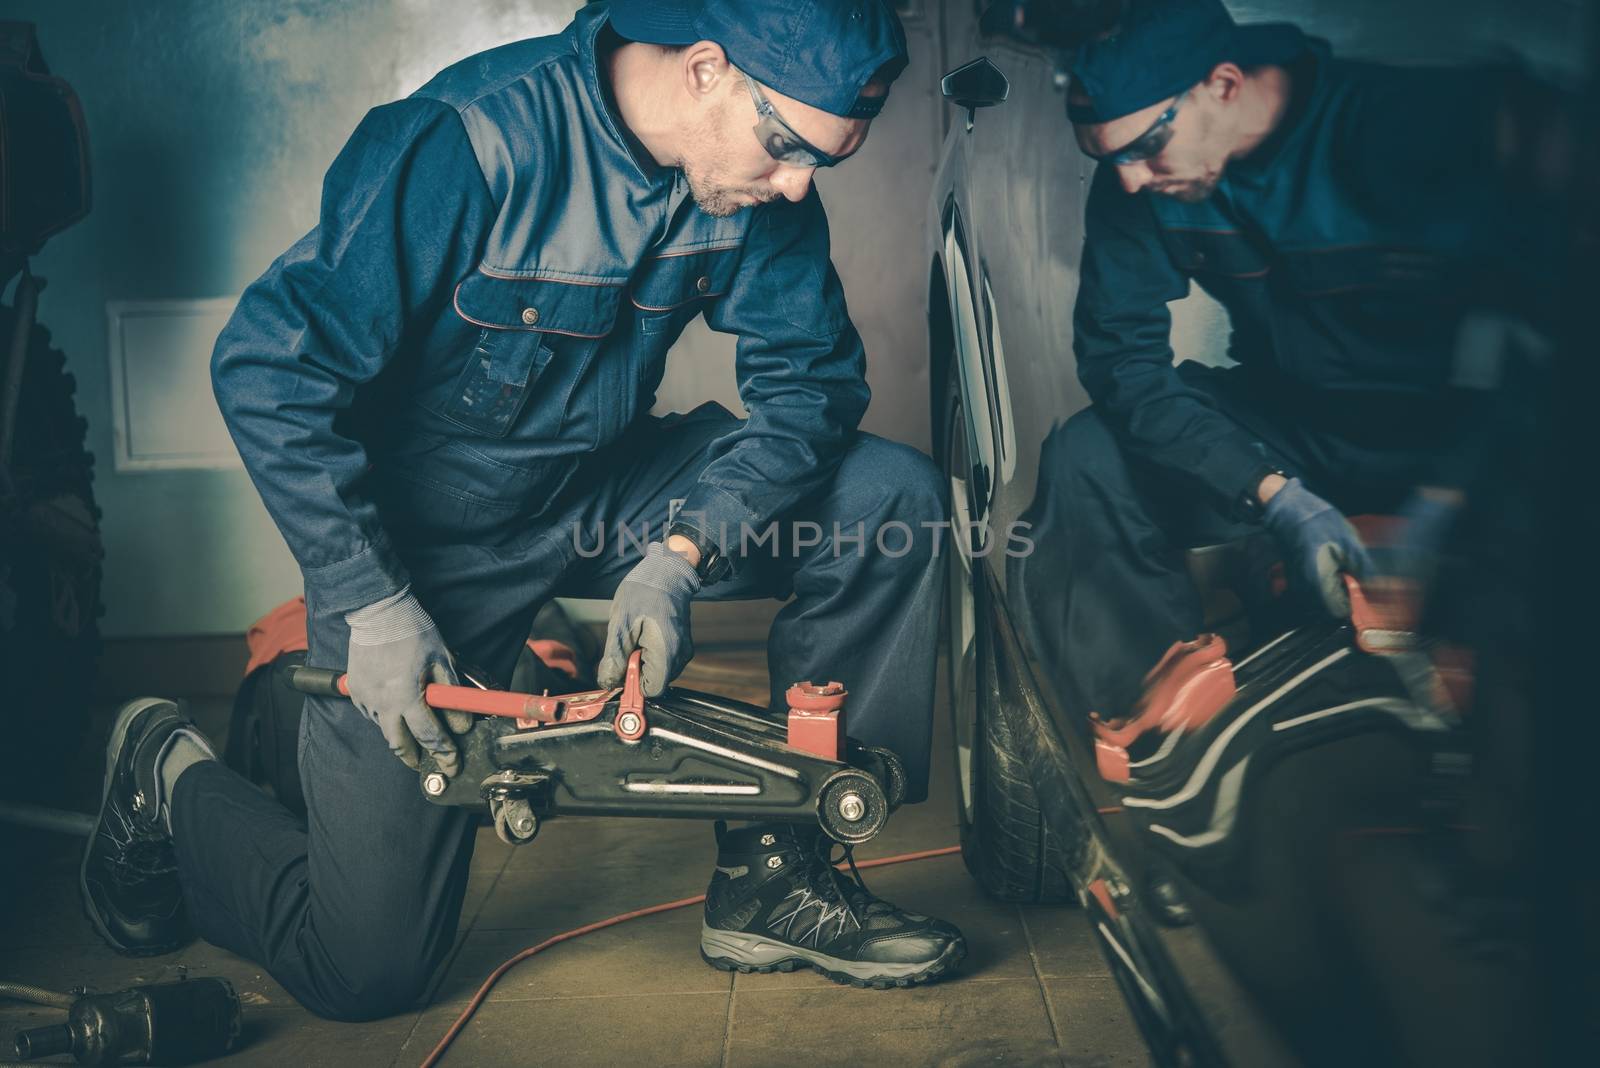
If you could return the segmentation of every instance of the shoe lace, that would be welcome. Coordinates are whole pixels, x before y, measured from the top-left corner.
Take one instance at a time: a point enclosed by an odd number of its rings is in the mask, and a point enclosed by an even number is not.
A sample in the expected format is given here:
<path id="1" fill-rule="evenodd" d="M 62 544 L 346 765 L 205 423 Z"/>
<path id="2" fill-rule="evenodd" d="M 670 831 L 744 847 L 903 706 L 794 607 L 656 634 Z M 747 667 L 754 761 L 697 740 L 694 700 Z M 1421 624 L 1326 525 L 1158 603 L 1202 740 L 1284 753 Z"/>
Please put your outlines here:
<path id="1" fill-rule="evenodd" d="M 112 869 L 114 881 L 124 885 L 136 885 L 153 877 L 165 875 L 175 871 L 176 867 L 170 846 L 165 840 L 148 839 L 125 843 L 114 850 L 115 862 Z"/>
<path id="2" fill-rule="evenodd" d="M 106 844 L 113 880 L 122 885 L 135 885 L 151 877 L 164 875 L 176 870 L 175 858 L 170 841 L 166 836 L 141 830 L 120 813 L 116 833 L 102 829 L 100 836 Z"/>
<path id="3" fill-rule="evenodd" d="M 813 848 L 806 851 L 808 881 L 820 898 L 829 903 L 842 903 L 853 922 L 860 928 L 868 916 L 893 907 L 878 898 L 867 888 L 854 859 L 852 845 L 840 843 L 819 835 Z M 837 868 L 840 859 L 848 863 L 848 876 Z M 842 850 L 842 858 L 836 859 L 833 855 L 835 847 Z"/>

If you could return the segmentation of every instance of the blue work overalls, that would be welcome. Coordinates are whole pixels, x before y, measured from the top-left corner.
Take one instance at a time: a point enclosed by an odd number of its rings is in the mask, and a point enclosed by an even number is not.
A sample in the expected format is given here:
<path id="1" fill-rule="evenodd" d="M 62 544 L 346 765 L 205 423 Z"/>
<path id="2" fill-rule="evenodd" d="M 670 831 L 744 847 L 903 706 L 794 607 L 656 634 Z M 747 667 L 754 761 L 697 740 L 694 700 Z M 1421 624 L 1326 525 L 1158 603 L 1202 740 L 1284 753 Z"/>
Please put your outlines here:
<path id="1" fill-rule="evenodd" d="M 215 393 L 247 468 L 305 574 L 312 665 L 342 667 L 348 636 L 342 614 L 410 585 L 458 657 L 506 680 L 539 605 L 552 596 L 608 597 L 639 557 L 638 536 L 661 540 L 671 507 L 734 558 L 734 576 L 701 591 L 708 598 L 788 597 L 768 638 L 774 708 L 793 680 L 838 679 L 850 687 L 850 733 L 899 752 L 910 770 L 910 800 L 926 795 L 940 573 L 926 524 L 943 516 L 941 482 L 923 454 L 856 430 L 868 400 L 864 354 L 829 259 L 827 226 L 816 192 L 717 219 L 698 210 L 679 171 L 655 165 L 617 119 L 603 66 L 614 40 L 603 4 L 587 6 L 562 35 L 511 44 L 456 63 L 409 98 L 371 111 L 326 175 L 320 223 L 248 289 L 215 348 Z M 346 700 L 308 699 L 299 743 L 308 827 L 217 763 L 195 767 L 177 782 L 173 822 L 186 898 L 202 937 L 261 962 L 305 1006 L 326 1017 L 365 1018 L 398 1011 L 417 996 L 455 936 L 477 813 L 431 806 L 375 729 Z M 713 328 L 737 334 L 742 421 L 714 404 L 663 419 L 647 415 L 671 344 L 702 313 Z M 741 555 L 741 535 L 776 522 L 780 536 Z M 893 522 L 917 532 L 906 551 L 893 533 L 882 553 L 874 531 Z"/>

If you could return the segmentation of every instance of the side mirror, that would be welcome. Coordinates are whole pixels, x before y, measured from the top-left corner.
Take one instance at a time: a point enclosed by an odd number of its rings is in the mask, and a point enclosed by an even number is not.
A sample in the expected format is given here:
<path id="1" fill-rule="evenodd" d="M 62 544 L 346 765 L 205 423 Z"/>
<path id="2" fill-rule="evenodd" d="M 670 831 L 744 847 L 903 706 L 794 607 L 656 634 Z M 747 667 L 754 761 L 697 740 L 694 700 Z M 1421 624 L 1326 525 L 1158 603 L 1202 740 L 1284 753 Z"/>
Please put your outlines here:
<path id="1" fill-rule="evenodd" d="M 966 109 L 965 129 L 969 132 L 973 129 L 976 108 L 994 106 L 1004 102 L 1009 95 L 1009 83 L 1002 72 L 985 57 L 980 57 L 946 74 L 941 80 L 941 91 L 946 98 L 958 106 Z"/>
<path id="2" fill-rule="evenodd" d="M 970 112 L 977 108 L 994 106 L 1004 102 L 1009 95 L 1009 83 L 1003 73 L 984 56 L 965 64 L 946 74 L 941 81 L 941 91 L 945 98 Z"/>

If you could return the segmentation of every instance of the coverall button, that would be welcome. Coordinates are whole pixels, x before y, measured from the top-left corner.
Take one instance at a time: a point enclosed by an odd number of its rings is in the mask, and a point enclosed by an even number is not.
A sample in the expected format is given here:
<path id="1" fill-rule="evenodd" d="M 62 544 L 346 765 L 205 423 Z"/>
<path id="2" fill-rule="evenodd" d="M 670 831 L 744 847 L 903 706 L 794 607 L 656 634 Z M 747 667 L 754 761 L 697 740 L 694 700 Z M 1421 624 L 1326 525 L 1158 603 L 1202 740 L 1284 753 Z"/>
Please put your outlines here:
<path id="1" fill-rule="evenodd" d="M 530 307 L 524 309 L 521 314 L 521 318 L 524 323 L 531 326 L 538 323 L 540 316 L 539 312 L 536 308 Z"/>
<path id="2" fill-rule="evenodd" d="M 701 276 L 696 280 L 695 285 L 697 291 L 704 293 L 708 291 L 710 287 L 710 279 L 706 276 Z"/>

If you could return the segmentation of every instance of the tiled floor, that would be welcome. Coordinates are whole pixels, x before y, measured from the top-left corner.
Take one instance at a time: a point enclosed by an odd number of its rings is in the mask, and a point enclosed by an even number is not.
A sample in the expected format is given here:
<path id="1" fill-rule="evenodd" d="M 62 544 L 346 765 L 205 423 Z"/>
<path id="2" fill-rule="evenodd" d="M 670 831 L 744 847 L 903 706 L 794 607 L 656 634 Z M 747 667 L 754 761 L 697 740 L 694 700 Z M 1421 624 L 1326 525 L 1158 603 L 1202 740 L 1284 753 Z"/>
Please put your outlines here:
<path id="1" fill-rule="evenodd" d="M 960 977 L 914 990 L 872 991 L 838 986 L 813 973 L 733 976 L 709 968 L 697 956 L 699 909 L 693 907 L 633 921 L 556 947 L 508 972 L 450 1050 L 444 1064 L 543 1065 L 1132 1065 L 1148 1059 L 1080 914 L 1071 909 L 1021 909 L 984 900 L 955 855 L 877 869 L 865 874 L 874 891 L 915 910 L 951 918 L 968 934 L 971 955 Z M 713 858 L 710 826 L 693 821 L 551 820 L 534 844 L 513 851 L 485 830 L 480 837 L 458 943 L 425 1009 L 372 1024 L 332 1024 L 309 1015 L 254 964 L 201 943 L 169 956 L 143 960 L 122 959 L 99 944 L 79 910 L 71 842 L 41 836 L 26 839 L 42 860 L 25 880 L 14 873 L 1 883 L 17 900 L 0 911 L 0 977 L 60 988 L 84 984 L 103 990 L 185 974 L 229 977 L 245 999 L 246 1039 L 228 1065 L 413 1065 L 421 1062 L 491 970 L 513 953 L 559 932 L 639 907 L 703 893 Z M 860 860 L 956 843 L 948 736 L 941 707 L 932 800 L 897 813 L 885 834 L 859 851 Z M 681 684 L 748 699 L 765 700 L 764 658 L 758 650 L 704 650 Z M 0 1037 L 59 1018 L 51 1012 L 0 1002 Z M 226 706 L 212 702 L 195 708 L 208 725 L 226 723 Z"/>

